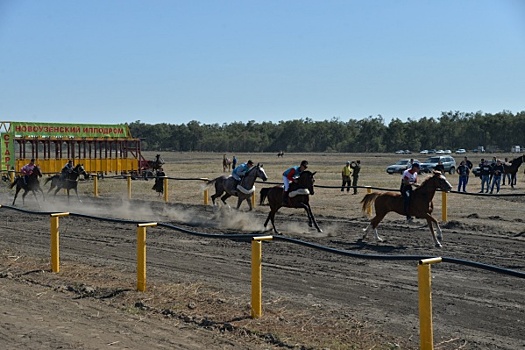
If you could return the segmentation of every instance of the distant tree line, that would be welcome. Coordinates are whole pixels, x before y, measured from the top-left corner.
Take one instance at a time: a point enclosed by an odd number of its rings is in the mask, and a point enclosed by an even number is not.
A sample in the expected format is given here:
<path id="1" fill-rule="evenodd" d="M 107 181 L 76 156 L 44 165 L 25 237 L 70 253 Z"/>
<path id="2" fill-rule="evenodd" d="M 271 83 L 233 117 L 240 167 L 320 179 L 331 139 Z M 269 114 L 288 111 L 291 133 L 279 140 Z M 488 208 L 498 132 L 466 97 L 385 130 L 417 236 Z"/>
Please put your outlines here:
<path id="1" fill-rule="evenodd" d="M 508 111 L 491 114 L 479 112 L 475 113 L 465 113 L 457 112 L 443 112 L 439 118 L 428 117 L 404 122 L 396 118 L 386 125 L 384 119 L 380 116 L 343 122 L 338 118 L 322 121 L 314 121 L 308 118 L 288 121 L 257 123 L 253 121 L 209 125 L 194 121 L 184 124 L 147 124 L 137 121 L 129 124 L 132 136 L 143 139 L 142 150 L 163 151 L 241 152 L 277 152 L 281 150 L 285 152 L 392 152 L 396 150 L 447 149 L 453 150 L 457 148 L 474 149 L 481 145 L 490 151 L 503 150 L 508 152 L 513 145 L 525 146 L 525 111 L 514 114 Z"/>

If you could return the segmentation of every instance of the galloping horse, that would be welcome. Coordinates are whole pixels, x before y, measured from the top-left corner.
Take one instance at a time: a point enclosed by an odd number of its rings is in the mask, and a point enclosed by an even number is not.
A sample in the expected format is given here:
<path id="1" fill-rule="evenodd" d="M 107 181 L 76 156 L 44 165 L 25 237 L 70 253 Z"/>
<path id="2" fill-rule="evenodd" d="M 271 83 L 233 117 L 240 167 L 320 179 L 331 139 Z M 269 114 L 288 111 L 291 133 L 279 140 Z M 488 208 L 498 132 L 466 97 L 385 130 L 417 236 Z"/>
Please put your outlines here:
<path id="1" fill-rule="evenodd" d="M 408 214 L 417 218 L 421 218 L 426 219 L 434 242 L 436 247 L 442 247 L 441 243 L 442 239 L 442 232 L 436 219 L 431 216 L 433 209 L 433 205 L 432 200 L 437 189 L 447 192 L 451 190 L 452 186 L 442 174 L 438 171 L 434 171 L 432 176 L 425 179 L 421 185 L 413 191 L 410 200 L 409 213 L 405 212 L 403 199 L 400 193 L 386 192 L 382 193 L 378 192 L 373 192 L 366 195 L 361 202 L 364 213 L 370 205 L 375 204 L 375 217 L 371 219 L 371 223 L 364 229 L 363 239 L 366 238 L 368 229 L 371 225 L 374 230 L 374 234 L 377 241 L 382 241 L 377 232 L 377 227 L 388 212 L 393 211 L 401 215 L 406 215 Z M 438 233 L 437 239 L 432 223 L 435 223 Z"/>
<path id="2" fill-rule="evenodd" d="M 223 172 L 227 171 L 226 170 L 230 171 L 231 169 L 232 164 L 232 160 L 226 157 L 226 153 L 225 155 L 224 153 L 223 158 L 222 164 L 223 168 Z"/>
<path id="3" fill-rule="evenodd" d="M 21 189 L 24 189 L 24 192 L 22 196 L 23 204 L 24 206 L 25 202 L 25 197 L 30 190 L 33 193 L 38 204 L 37 194 L 36 196 L 36 191 L 40 191 L 42 194 L 44 202 L 45 200 L 44 193 L 40 186 L 39 177 L 42 177 L 42 173 L 39 167 L 35 166 L 32 173 L 28 177 L 26 184 L 22 176 L 17 176 L 13 183 L 11 184 L 9 188 L 12 188 L 16 186 L 16 190 L 14 198 L 12 205 L 14 205 L 17 197 Z"/>
<path id="4" fill-rule="evenodd" d="M 221 197 L 222 203 L 227 204 L 225 200 L 232 196 L 238 196 L 237 210 L 245 199 L 249 206 L 250 211 L 253 209 L 252 204 L 250 199 L 255 189 L 254 185 L 256 178 L 260 178 L 265 182 L 268 178 L 262 166 L 258 164 L 251 168 L 242 179 L 239 185 L 235 186 L 236 180 L 231 175 L 227 177 L 223 175 L 207 182 L 206 187 L 215 184 L 215 194 L 211 196 L 213 204 L 215 206 L 215 199 L 221 196 L 225 192 L 227 193 Z"/>
<path id="5" fill-rule="evenodd" d="M 77 187 L 80 174 L 88 177 L 82 164 L 78 164 L 72 169 L 71 173 L 66 174 L 64 179 L 61 175 L 56 175 L 49 177 L 45 180 L 44 185 L 51 181 L 50 187 L 47 193 L 49 194 L 55 187 L 54 197 L 62 189 L 66 190 L 69 202 L 69 196 L 71 188 L 74 190 L 78 200 L 81 201 L 78 195 Z"/>
<path id="6" fill-rule="evenodd" d="M 284 207 L 295 208 L 304 208 L 307 214 L 309 227 L 315 226 L 318 232 L 322 232 L 316 221 L 309 204 L 309 195 L 314 195 L 314 177 L 315 173 L 305 170 L 300 175 L 296 182 L 290 183 L 289 194 L 289 203 Z M 271 221 L 273 229 L 276 234 L 279 234 L 275 226 L 275 215 L 279 209 L 283 206 L 283 190 L 282 186 L 276 186 L 264 191 L 261 190 L 261 196 L 260 201 L 262 204 L 267 197 L 271 210 L 265 222 L 264 226 L 267 227 L 269 221 Z"/>
<path id="7" fill-rule="evenodd" d="M 163 164 L 165 164 L 164 160 L 160 157 L 160 154 L 157 154 L 156 157 L 157 158 L 153 161 L 147 161 L 147 166 L 153 170 L 157 170 L 161 168 Z"/>
<path id="8" fill-rule="evenodd" d="M 279 158 L 280 157 L 284 157 L 284 150 L 283 152 L 282 150 L 278 152 L 277 157 Z"/>
<path id="9" fill-rule="evenodd" d="M 516 185 L 517 179 L 516 175 L 519 168 L 524 161 L 525 155 L 516 158 L 510 161 L 510 165 L 503 163 L 504 167 L 504 173 L 506 174 L 510 174 L 511 176 L 510 184 L 513 189 L 514 189 L 514 185 Z"/>

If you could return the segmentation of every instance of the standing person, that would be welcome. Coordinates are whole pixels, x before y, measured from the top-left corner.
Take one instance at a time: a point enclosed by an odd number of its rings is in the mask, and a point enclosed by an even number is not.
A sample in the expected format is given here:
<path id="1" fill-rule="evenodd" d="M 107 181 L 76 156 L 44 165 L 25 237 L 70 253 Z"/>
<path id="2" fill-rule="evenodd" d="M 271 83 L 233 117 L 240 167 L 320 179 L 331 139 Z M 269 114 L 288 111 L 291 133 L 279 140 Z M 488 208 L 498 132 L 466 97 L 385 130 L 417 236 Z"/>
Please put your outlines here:
<path id="1" fill-rule="evenodd" d="M 492 170 L 492 168 L 489 163 L 488 161 L 482 159 L 483 163 L 480 163 L 480 167 L 481 187 L 481 191 L 478 193 L 487 193 L 489 192 L 490 182 L 490 178 Z M 485 191 L 485 187 L 486 185 L 486 189 Z"/>
<path id="2" fill-rule="evenodd" d="M 458 187 L 457 191 L 459 192 L 462 190 L 463 192 L 467 192 L 466 190 L 466 186 L 468 182 L 468 178 L 470 171 L 470 170 L 466 164 L 466 163 L 463 159 L 457 169 L 457 172 L 459 176 L 459 180 Z"/>
<path id="3" fill-rule="evenodd" d="M 28 183 L 28 179 L 30 174 L 31 175 L 34 169 L 35 165 L 35 159 L 31 159 L 29 163 L 25 165 L 21 168 L 21 172 L 23 176 L 23 180 L 25 185 L 29 184 Z"/>
<path id="4" fill-rule="evenodd" d="M 298 166 L 294 166 L 288 169 L 283 172 L 283 192 L 282 205 L 288 205 L 288 201 L 289 189 L 290 182 L 295 181 L 300 175 L 304 171 L 308 168 L 308 161 L 304 160 Z"/>
<path id="5" fill-rule="evenodd" d="M 412 185 L 417 186 L 417 176 L 420 169 L 420 166 L 418 162 L 414 162 L 411 168 L 407 169 L 403 172 L 402 177 L 400 189 L 403 200 L 404 205 L 404 209 L 406 216 L 406 218 L 409 223 L 412 222 L 412 218 L 409 214 L 410 204 L 410 200 L 412 193 Z"/>
<path id="6" fill-rule="evenodd" d="M 434 170 L 440 171 L 443 175 L 445 172 L 444 166 L 441 160 L 439 160 L 437 165 L 435 166 Z"/>
<path id="7" fill-rule="evenodd" d="M 232 168 L 235 169 L 237 165 L 237 159 L 235 155 L 234 154 L 232 161 Z"/>
<path id="8" fill-rule="evenodd" d="M 493 172 L 492 183 L 490 194 L 493 194 L 494 186 L 496 186 L 498 194 L 500 190 L 500 186 L 501 178 L 503 174 L 504 170 L 503 163 L 502 165 L 501 160 L 497 159 L 496 164 L 493 168 L 492 171 Z"/>
<path id="9" fill-rule="evenodd" d="M 235 180 L 236 180 L 235 187 L 239 184 L 241 180 L 246 174 L 254 165 L 255 164 L 251 161 L 253 160 L 249 160 L 245 163 L 243 163 L 238 166 L 232 171 L 232 175 Z"/>
<path id="10" fill-rule="evenodd" d="M 502 177 L 502 184 L 503 186 L 506 185 L 506 178 L 509 185 L 513 185 L 511 183 L 511 174 L 506 172 L 505 171 Z M 508 166 L 509 166 L 513 163 L 509 163 L 507 157 L 505 157 L 504 160 L 504 164 Z"/>
<path id="11" fill-rule="evenodd" d="M 356 195 L 357 193 L 357 186 L 359 175 L 359 173 L 361 169 L 360 160 L 356 160 L 356 161 L 351 163 L 350 167 L 352 170 L 352 179 L 353 195 Z"/>
<path id="12" fill-rule="evenodd" d="M 343 167 L 341 175 L 342 175 L 342 186 L 341 191 L 342 193 L 344 191 L 344 187 L 346 184 L 347 188 L 347 192 L 351 191 L 350 190 L 351 182 L 351 176 L 353 173 L 353 171 L 350 166 L 351 162 L 349 161 L 347 161 L 345 166 Z"/>
<path id="13" fill-rule="evenodd" d="M 468 184 L 469 178 L 471 172 L 473 167 L 473 164 L 465 155 L 464 159 L 466 167 L 467 165 L 468 170 L 466 180 L 466 182 L 465 187 Z"/>
<path id="14" fill-rule="evenodd" d="M 68 160 L 68 161 L 62 169 L 61 171 L 60 180 L 62 180 L 62 181 L 66 179 L 68 175 L 69 174 L 73 171 L 74 167 L 73 166 L 73 160 Z"/>

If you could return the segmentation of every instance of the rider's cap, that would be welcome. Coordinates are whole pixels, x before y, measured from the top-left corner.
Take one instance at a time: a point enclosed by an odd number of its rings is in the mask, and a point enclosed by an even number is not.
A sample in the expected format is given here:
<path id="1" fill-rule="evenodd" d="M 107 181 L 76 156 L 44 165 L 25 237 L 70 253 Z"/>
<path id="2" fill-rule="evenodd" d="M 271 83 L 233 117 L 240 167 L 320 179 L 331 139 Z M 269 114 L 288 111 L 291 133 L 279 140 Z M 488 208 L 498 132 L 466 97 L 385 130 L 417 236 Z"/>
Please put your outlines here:
<path id="1" fill-rule="evenodd" d="M 248 160 L 247 164 L 253 165 L 254 164 L 252 160 Z"/>
<path id="2" fill-rule="evenodd" d="M 304 160 L 303 160 L 300 165 L 306 168 L 308 167 L 308 161 Z"/>
<path id="3" fill-rule="evenodd" d="M 32 163 L 36 162 L 35 161 L 34 157 L 33 160 L 32 158 L 30 162 Z"/>
<path id="4" fill-rule="evenodd" d="M 350 164 L 352 162 L 348 161 L 347 160 L 346 164 Z"/>
<path id="5" fill-rule="evenodd" d="M 415 167 L 420 168 L 420 164 L 418 162 L 414 162 L 412 165 L 412 167 Z"/>

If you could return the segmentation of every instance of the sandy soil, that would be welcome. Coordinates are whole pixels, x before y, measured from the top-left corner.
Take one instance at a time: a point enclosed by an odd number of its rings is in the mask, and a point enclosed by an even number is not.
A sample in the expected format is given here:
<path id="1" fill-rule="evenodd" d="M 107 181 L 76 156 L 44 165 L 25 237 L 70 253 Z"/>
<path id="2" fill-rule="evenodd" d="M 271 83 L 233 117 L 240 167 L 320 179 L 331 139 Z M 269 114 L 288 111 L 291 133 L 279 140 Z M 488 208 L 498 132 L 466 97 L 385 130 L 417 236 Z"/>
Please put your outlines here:
<path id="1" fill-rule="evenodd" d="M 148 293 L 135 292 L 135 225 L 98 221 L 82 217 L 61 218 L 61 272 L 55 275 L 49 271 L 49 218 L 1 208 L 1 238 L 0 306 L 3 318 L 0 334 L 1 348 L 56 349 L 95 349 L 107 347 L 122 349 L 160 348 L 201 349 L 329 348 L 333 349 L 372 348 L 418 348 L 419 336 L 417 277 L 417 260 L 393 261 L 363 259 L 339 255 L 279 240 L 263 243 L 263 319 L 250 320 L 250 244 L 246 242 L 195 236 L 162 227 L 148 228 Z M 360 241 L 360 229 L 366 226 L 365 218 L 348 219 L 322 214 L 316 215 L 324 233 L 309 230 L 302 212 L 285 208 L 280 215 L 286 218 L 286 236 L 337 249 L 363 254 L 442 256 L 475 261 L 523 271 L 523 227 L 501 218 L 493 226 L 476 224 L 479 218 L 451 221 L 444 228 L 445 240 L 443 249 L 432 248 L 430 236 L 422 222 L 409 226 L 398 217 L 384 224 L 380 232 L 386 241 L 377 245 L 372 239 Z M 437 349 L 516 349 L 525 347 L 525 304 L 523 300 L 524 279 L 450 263 L 441 263 L 432 267 L 434 338 Z M 142 221 L 154 219 L 194 232 L 209 233 L 260 232 L 265 216 L 264 207 L 252 213 L 198 206 L 86 198 L 82 204 L 47 204 L 55 210 L 67 209 L 71 212 L 102 216 L 110 212 L 127 219 L 140 219 L 122 214 L 135 207 Z"/>

